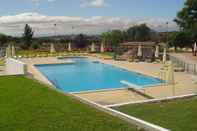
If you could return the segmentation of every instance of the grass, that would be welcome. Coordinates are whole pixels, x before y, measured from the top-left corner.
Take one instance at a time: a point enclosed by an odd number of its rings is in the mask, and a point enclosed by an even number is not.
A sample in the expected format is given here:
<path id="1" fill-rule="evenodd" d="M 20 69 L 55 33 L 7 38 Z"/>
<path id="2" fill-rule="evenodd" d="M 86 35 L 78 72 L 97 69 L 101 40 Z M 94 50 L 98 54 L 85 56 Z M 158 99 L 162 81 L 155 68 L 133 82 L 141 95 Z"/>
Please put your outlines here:
<path id="1" fill-rule="evenodd" d="M 4 66 L 5 64 L 5 60 L 1 58 L 0 59 L 0 66 Z"/>
<path id="2" fill-rule="evenodd" d="M 30 55 L 43 54 L 48 54 L 51 52 L 46 51 L 32 50 L 19 50 L 21 51 L 17 51 L 17 55 Z"/>
<path id="3" fill-rule="evenodd" d="M 80 102 L 70 97 L 49 88 L 37 82 L 22 76 L 4 76 L 0 78 L 0 130 L 3 131 L 137 131 L 136 127 L 131 125 L 128 123 L 117 118 L 107 114 L 87 105 Z"/>
<path id="4" fill-rule="evenodd" d="M 102 53 L 99 53 L 104 56 L 113 57 L 114 53 L 112 52 L 106 52 Z"/>
<path id="5" fill-rule="evenodd" d="M 118 110 L 125 113 L 130 115 L 135 116 L 142 119 L 172 130 L 173 131 L 196 131 L 197 129 L 197 123 L 196 125 L 197 119 L 197 97 L 192 98 L 179 100 L 178 100 L 167 102 L 147 104 L 133 105 L 128 105 L 116 108 Z"/>
<path id="6" fill-rule="evenodd" d="M 65 52 L 66 51 L 62 52 L 59 52 L 51 53 L 47 51 L 33 50 L 19 50 L 21 51 L 17 51 L 16 56 L 21 57 L 27 58 L 40 57 L 56 56 L 85 56 L 89 53 L 79 51 Z M 96 53 L 93 55 L 98 55 L 96 56 L 101 57 L 107 59 L 112 59 L 113 57 L 113 53 L 111 52 L 105 52 L 103 53 Z M 92 53 L 91 54 L 92 56 Z"/>

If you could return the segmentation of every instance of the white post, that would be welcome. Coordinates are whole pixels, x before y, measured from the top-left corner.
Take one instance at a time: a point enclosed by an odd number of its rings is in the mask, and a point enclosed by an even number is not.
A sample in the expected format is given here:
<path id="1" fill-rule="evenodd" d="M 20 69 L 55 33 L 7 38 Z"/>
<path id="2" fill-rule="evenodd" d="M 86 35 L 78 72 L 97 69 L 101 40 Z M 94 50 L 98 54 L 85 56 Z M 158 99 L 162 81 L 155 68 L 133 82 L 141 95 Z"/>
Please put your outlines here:
<path id="1" fill-rule="evenodd" d="M 95 43 L 93 42 L 91 46 L 91 52 L 95 52 Z"/>
<path id="2" fill-rule="evenodd" d="M 105 52 L 104 45 L 104 43 L 101 43 L 100 51 L 101 53 Z"/>
<path id="3" fill-rule="evenodd" d="M 167 78 L 167 82 L 170 84 L 174 84 L 174 67 L 172 62 L 170 61 L 168 64 L 168 71 L 167 75 L 168 73 Z"/>
<path id="4" fill-rule="evenodd" d="M 12 57 L 11 56 L 11 46 L 9 44 L 8 47 L 6 49 L 6 58 Z"/>
<path id="5" fill-rule="evenodd" d="M 195 41 L 193 50 L 194 52 L 194 56 L 196 56 L 197 54 L 197 45 Z"/>
<path id="6" fill-rule="evenodd" d="M 163 63 L 167 62 L 166 61 L 166 59 L 167 53 L 166 55 L 167 50 L 166 52 L 166 46 L 163 51 Z"/>
<path id="7" fill-rule="evenodd" d="M 11 48 L 12 52 L 12 56 L 13 58 L 16 54 L 15 47 L 13 44 Z"/>
<path id="8" fill-rule="evenodd" d="M 142 46 L 140 44 L 138 47 L 138 52 L 137 56 L 140 57 L 142 57 Z"/>
<path id="9" fill-rule="evenodd" d="M 155 58 L 159 58 L 159 46 L 157 44 L 155 52 Z"/>
<path id="10" fill-rule="evenodd" d="M 52 42 L 50 45 L 50 53 L 55 53 L 56 52 L 55 49 L 54 44 Z"/>
<path id="11" fill-rule="evenodd" d="M 71 52 L 72 50 L 71 43 L 69 41 L 68 46 L 68 51 Z"/>
<path id="12" fill-rule="evenodd" d="M 174 97 L 175 93 L 175 85 L 174 72 L 174 66 L 172 62 L 170 61 L 168 64 L 167 77 L 167 79 L 166 79 L 168 83 L 168 84 L 172 85 L 172 94 Z"/>

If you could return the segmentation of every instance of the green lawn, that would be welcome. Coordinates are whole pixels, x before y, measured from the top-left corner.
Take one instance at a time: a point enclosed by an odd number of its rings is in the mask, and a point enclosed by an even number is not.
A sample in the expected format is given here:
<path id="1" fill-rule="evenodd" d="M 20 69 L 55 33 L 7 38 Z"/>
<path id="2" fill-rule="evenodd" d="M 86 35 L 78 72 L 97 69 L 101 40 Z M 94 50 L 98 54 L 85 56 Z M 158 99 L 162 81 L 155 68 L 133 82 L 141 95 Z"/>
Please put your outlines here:
<path id="1" fill-rule="evenodd" d="M 78 56 L 86 52 L 75 51 L 69 52 L 59 52 L 53 53 L 51 54 L 51 53 L 47 51 L 31 50 L 19 50 L 21 51 L 17 51 L 16 55 L 18 56 L 27 57 L 35 57 L 39 55 L 40 55 L 44 57 L 50 56 L 51 55 L 56 56 L 59 55 L 74 56 Z M 99 55 L 103 57 L 111 58 L 113 57 L 113 53 L 111 52 L 105 52 L 103 53 L 96 53 L 96 55 Z"/>
<path id="2" fill-rule="evenodd" d="M 116 108 L 118 110 L 127 114 L 140 118 L 149 122 L 151 122 L 161 126 L 172 130 L 173 131 L 197 131 L 197 97 L 193 97 L 195 98 L 181 99 L 183 100 L 177 100 L 169 102 L 155 103 L 149 104 L 133 105 L 129 105 Z"/>
<path id="3" fill-rule="evenodd" d="M 114 53 L 112 52 L 105 52 L 103 53 L 98 53 L 103 56 L 113 57 Z"/>
<path id="4" fill-rule="evenodd" d="M 0 77 L 0 131 L 137 131 L 136 127 L 131 125 L 126 122 L 107 114 L 87 105 L 80 102 L 70 97 L 64 95 L 32 80 L 22 76 L 9 76 L 4 77 Z"/>
<path id="5" fill-rule="evenodd" d="M 5 60 L 1 58 L 0 59 L 0 66 L 4 66 L 5 64 Z"/>
<path id="6" fill-rule="evenodd" d="M 20 50 L 19 52 L 18 50 L 16 54 L 19 55 L 31 55 L 44 54 L 49 54 L 50 52 L 49 51 L 45 51 L 33 50 Z"/>

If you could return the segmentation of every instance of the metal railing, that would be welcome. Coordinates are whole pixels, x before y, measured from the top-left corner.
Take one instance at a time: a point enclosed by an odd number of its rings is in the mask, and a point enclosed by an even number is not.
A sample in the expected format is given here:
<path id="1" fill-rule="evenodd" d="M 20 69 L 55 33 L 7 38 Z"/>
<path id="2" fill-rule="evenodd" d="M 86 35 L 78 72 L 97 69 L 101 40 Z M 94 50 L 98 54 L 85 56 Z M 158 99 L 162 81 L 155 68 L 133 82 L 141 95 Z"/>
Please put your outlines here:
<path id="1" fill-rule="evenodd" d="M 185 62 L 187 61 L 181 60 L 181 59 L 171 55 L 170 54 L 169 59 L 177 66 L 183 68 L 185 72 L 192 74 L 197 75 L 197 63 Z"/>

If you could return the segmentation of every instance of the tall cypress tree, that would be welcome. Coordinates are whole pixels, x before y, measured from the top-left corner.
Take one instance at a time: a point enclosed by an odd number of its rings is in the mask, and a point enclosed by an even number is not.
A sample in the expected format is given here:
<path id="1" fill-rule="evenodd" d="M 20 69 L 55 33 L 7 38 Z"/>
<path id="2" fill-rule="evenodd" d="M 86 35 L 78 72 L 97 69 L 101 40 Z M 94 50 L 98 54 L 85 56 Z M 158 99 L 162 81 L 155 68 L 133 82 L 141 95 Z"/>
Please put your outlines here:
<path id="1" fill-rule="evenodd" d="M 24 49 L 29 49 L 31 45 L 32 41 L 32 40 L 34 33 L 31 27 L 27 24 L 26 23 L 24 30 L 24 31 L 23 37 L 24 43 L 22 47 Z"/>

